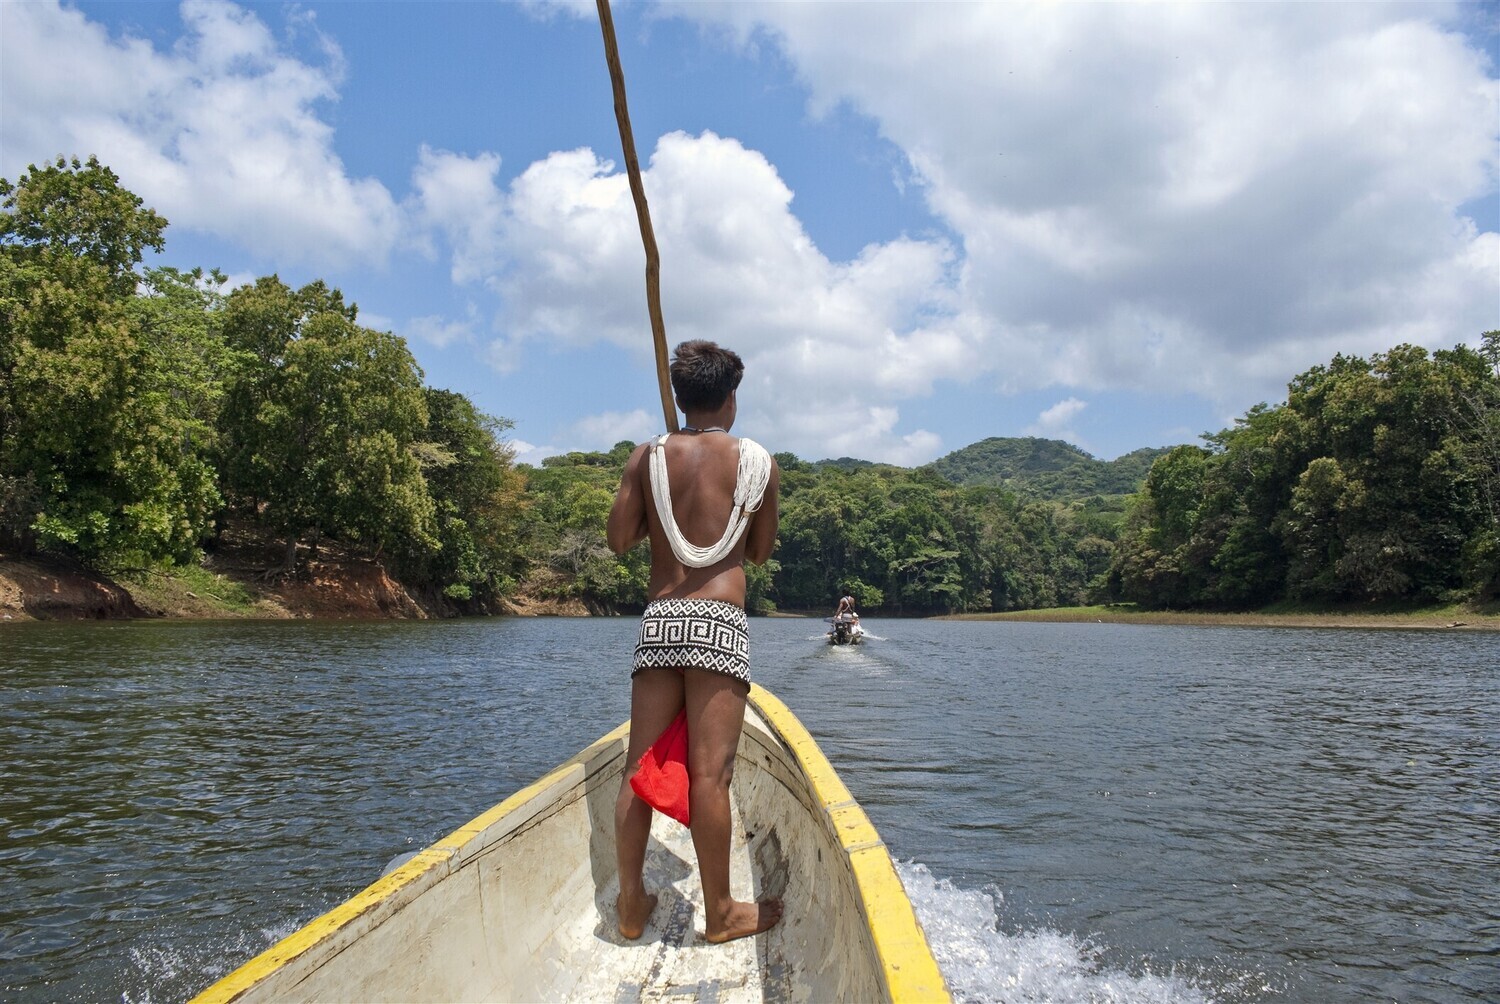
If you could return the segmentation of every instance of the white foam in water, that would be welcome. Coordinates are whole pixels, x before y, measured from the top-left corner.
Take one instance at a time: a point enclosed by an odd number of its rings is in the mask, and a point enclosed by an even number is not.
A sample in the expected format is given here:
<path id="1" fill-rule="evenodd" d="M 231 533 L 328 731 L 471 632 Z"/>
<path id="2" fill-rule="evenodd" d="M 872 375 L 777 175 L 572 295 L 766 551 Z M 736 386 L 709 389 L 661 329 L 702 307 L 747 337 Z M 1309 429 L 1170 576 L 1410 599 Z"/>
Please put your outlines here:
<path id="1" fill-rule="evenodd" d="M 1212 1004 L 1214 999 L 1190 981 L 1177 975 L 1133 974 L 1100 965 L 1098 949 L 1073 936 L 1046 929 L 1007 935 L 998 930 L 999 912 L 995 893 L 957 888 L 947 879 L 936 879 L 922 863 L 896 861 L 896 867 L 955 1000 L 991 1004 L 1116 1004 Z"/>
<path id="2" fill-rule="evenodd" d="M 165 993 L 165 1000 L 180 999 L 184 996 L 181 985 L 184 981 L 192 983 L 186 996 L 205 988 L 236 967 L 301 927 L 301 923 L 289 918 L 271 927 L 260 929 L 258 938 L 247 931 L 236 932 L 227 941 L 213 948 L 206 947 L 194 952 L 186 952 L 172 946 L 150 945 L 131 947 L 128 952 L 135 971 L 143 979 L 144 987 L 123 989 L 120 998 L 122 1004 L 156 1004 L 152 991 L 171 985 L 174 991 Z"/>
<path id="3" fill-rule="evenodd" d="M 137 992 L 127 989 L 121 993 L 122 1004 L 153 1004 L 152 988 L 177 978 L 184 968 L 185 964 L 182 954 L 174 949 L 149 945 L 141 947 L 131 947 L 128 954 L 136 970 L 145 977 L 145 986 Z"/>

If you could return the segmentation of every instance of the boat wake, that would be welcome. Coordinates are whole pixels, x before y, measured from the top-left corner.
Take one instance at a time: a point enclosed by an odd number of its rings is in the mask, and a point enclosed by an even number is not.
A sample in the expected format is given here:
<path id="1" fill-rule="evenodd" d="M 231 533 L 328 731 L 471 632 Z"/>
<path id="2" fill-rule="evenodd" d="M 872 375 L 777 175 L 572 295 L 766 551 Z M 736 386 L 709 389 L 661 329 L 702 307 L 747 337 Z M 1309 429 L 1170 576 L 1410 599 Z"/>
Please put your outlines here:
<path id="1" fill-rule="evenodd" d="M 1205 989 L 1198 981 L 1177 972 L 1158 974 L 1143 965 L 1136 973 L 1111 968 L 1100 962 L 1101 948 L 1075 936 L 1046 929 L 1007 934 L 999 930 L 1001 893 L 959 889 L 946 879 L 937 879 L 921 862 L 897 860 L 897 869 L 955 1001 L 1001 1004 L 1210 1004 L 1249 999 L 1257 993 L 1249 984 L 1261 982 L 1246 976 L 1230 979 L 1239 987 Z"/>
<path id="2" fill-rule="evenodd" d="M 128 954 L 132 965 L 123 977 L 119 992 L 120 1004 L 157 1004 L 162 1001 L 179 1001 L 223 976 L 235 967 L 232 960 L 249 958 L 272 946 L 297 929 L 301 922 L 289 916 L 275 927 L 237 931 L 224 938 L 187 944 L 147 945 L 130 947 Z"/>

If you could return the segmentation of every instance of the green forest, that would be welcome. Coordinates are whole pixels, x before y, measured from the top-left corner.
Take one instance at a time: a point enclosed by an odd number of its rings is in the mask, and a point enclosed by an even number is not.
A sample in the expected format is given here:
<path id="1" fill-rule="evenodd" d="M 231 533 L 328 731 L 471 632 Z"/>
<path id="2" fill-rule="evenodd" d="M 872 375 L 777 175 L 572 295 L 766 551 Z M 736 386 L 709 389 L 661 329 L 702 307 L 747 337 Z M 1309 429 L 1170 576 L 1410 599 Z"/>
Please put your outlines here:
<path id="1" fill-rule="evenodd" d="M 605 546 L 604 523 L 631 443 L 519 465 L 503 438 L 511 422 L 482 412 L 463 395 L 429 386 L 403 338 L 360 325 L 357 306 L 320 281 L 293 290 L 273 274 L 231 291 L 219 272 L 143 266 L 148 252 L 162 252 L 167 223 L 101 163 L 59 160 L 0 186 L 0 547 L 11 553 L 60 557 L 108 573 L 194 566 L 236 526 L 278 543 L 265 574 L 295 577 L 305 556 L 330 546 L 378 560 L 406 585 L 443 596 L 460 610 L 483 612 L 508 595 L 578 598 L 595 610 L 632 610 L 644 605 L 647 568 L 644 546 L 620 558 Z M 1368 359 L 1340 356 L 1291 379 L 1285 403 L 1259 406 L 1200 444 L 1139 451 L 1104 463 L 1063 442 L 990 438 L 914 470 L 846 459 L 810 462 L 782 452 L 782 513 L 776 557 L 749 570 L 751 611 L 822 610 L 847 590 L 868 610 L 902 614 L 1019 610 L 1111 601 L 1157 608 L 1255 609 L 1274 603 L 1447 602 L 1492 600 L 1500 586 L 1500 332 L 1485 333 L 1476 348 L 1434 351 L 1403 344 Z"/>

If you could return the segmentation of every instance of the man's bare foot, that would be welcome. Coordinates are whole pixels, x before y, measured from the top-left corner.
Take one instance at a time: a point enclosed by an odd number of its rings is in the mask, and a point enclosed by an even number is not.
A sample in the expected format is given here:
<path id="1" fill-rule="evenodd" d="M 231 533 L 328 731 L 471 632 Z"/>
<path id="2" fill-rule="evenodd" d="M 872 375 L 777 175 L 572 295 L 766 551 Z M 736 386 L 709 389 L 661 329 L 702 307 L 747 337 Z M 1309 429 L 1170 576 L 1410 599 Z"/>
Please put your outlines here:
<path id="1" fill-rule="evenodd" d="M 617 900 L 618 928 L 622 936 L 628 940 L 635 940 L 641 936 L 658 901 L 657 894 L 643 894 L 640 898 L 632 897 L 628 903 L 625 894 L 621 893 Z"/>
<path id="2" fill-rule="evenodd" d="M 757 903 L 748 903 L 733 901 L 726 917 L 720 924 L 708 923 L 705 936 L 710 943 L 719 944 L 761 933 L 778 923 L 783 914 L 783 902 L 779 899 L 770 899 Z"/>

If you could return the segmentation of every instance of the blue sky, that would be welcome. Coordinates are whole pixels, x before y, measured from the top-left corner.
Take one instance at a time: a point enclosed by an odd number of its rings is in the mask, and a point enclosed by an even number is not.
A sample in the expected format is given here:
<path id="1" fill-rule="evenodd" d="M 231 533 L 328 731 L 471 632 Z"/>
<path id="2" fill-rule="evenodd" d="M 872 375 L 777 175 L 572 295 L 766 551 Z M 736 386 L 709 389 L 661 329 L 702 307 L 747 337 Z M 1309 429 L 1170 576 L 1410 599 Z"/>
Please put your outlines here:
<path id="1" fill-rule="evenodd" d="M 1500 9 L 1494 4 L 1245 4 L 625 3 L 613 8 L 658 243 L 668 341 L 712 337 L 742 352 L 748 368 L 737 431 L 810 459 L 844 455 L 916 465 L 989 436 L 1037 435 L 1068 440 L 1103 459 L 1220 429 L 1257 402 L 1281 400 L 1288 378 L 1339 353 L 1371 354 L 1405 342 L 1445 348 L 1500 326 Z M 644 438 L 661 428 L 639 247 L 593 3 L 78 3 L 0 0 L 0 177 L 56 155 L 97 155 L 168 220 L 166 264 L 221 268 L 239 282 L 274 272 L 294 285 L 322 277 L 359 305 L 363 322 L 405 336 L 431 384 L 463 392 L 485 410 L 510 419 L 521 460 Z"/>

